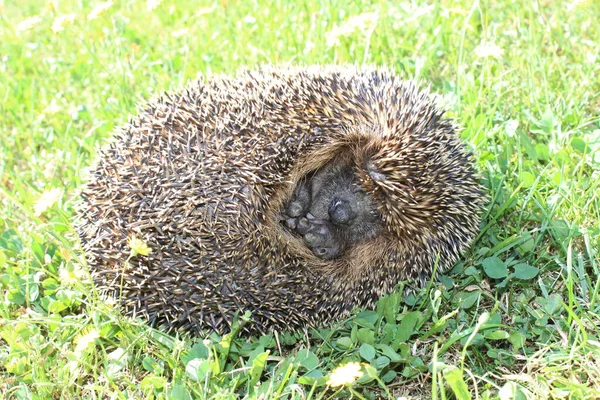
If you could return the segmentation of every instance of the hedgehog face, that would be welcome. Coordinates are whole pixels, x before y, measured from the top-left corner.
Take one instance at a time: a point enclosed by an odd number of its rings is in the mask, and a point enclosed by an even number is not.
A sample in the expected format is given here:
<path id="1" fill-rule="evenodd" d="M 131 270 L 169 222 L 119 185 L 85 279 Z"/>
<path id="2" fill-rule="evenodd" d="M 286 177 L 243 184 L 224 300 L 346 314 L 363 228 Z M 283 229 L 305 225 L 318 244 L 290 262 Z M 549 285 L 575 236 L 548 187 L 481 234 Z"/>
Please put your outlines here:
<path id="1" fill-rule="evenodd" d="M 349 247 L 375 236 L 381 230 L 381 219 L 377 208 L 370 195 L 365 192 L 361 187 L 354 171 L 350 165 L 334 160 L 322 168 L 314 172 L 298 183 L 290 200 L 285 207 L 285 225 L 293 232 L 301 236 L 306 244 L 317 257 L 326 260 L 334 259 L 342 256 Z"/>

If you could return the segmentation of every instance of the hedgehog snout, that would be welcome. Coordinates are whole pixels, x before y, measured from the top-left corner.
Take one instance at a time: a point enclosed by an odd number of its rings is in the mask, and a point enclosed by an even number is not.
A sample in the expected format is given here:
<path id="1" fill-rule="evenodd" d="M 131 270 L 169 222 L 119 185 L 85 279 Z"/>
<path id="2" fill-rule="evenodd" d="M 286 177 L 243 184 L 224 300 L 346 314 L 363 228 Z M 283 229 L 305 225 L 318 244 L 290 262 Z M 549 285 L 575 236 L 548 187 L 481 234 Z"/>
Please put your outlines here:
<path id="1" fill-rule="evenodd" d="M 356 214 L 351 205 L 349 201 L 344 199 L 335 198 L 331 204 L 328 211 L 331 221 L 336 225 L 350 225 L 356 219 Z"/>

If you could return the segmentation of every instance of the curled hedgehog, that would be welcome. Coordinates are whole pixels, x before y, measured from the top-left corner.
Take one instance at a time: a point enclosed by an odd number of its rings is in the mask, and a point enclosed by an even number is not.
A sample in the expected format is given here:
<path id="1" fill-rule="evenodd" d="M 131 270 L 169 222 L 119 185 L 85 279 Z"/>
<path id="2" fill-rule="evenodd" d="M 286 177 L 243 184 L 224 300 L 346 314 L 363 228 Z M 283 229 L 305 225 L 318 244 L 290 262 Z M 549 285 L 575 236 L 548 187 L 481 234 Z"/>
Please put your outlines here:
<path id="1" fill-rule="evenodd" d="M 470 155 L 459 139 L 454 126 L 425 91 L 385 70 L 340 67 L 272 68 L 242 72 L 236 77 L 217 76 L 192 82 L 180 92 L 166 94 L 146 105 L 139 115 L 117 130 L 114 140 L 101 153 L 83 192 L 77 227 L 95 283 L 100 290 L 118 298 L 126 311 L 161 327 L 199 333 L 208 330 L 227 332 L 236 312 L 251 311 L 253 321 L 242 328 L 247 333 L 314 327 L 346 316 L 353 307 L 372 307 L 378 298 L 404 280 L 418 286 L 430 279 L 435 271 L 446 271 L 457 261 L 478 232 L 485 194 L 477 179 Z M 139 237 L 153 250 L 147 255 L 129 256 L 128 238 Z"/>

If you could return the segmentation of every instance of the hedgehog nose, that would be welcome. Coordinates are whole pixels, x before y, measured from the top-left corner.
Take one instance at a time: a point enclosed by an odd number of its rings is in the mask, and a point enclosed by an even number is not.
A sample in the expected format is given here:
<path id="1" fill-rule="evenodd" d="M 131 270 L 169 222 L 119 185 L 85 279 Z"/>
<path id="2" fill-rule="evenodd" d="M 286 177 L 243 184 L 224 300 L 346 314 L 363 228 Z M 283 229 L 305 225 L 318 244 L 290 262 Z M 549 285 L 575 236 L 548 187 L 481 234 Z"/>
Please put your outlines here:
<path id="1" fill-rule="evenodd" d="M 339 256 L 340 255 L 340 251 L 339 247 L 335 246 L 331 247 L 318 247 L 313 250 L 314 254 L 318 257 L 322 259 L 327 260 L 333 259 Z"/>
<path id="2" fill-rule="evenodd" d="M 334 199 L 331 204 L 329 208 L 329 215 L 332 222 L 337 225 L 350 225 L 355 218 L 355 214 L 350 203 L 348 201 L 339 199 Z"/>

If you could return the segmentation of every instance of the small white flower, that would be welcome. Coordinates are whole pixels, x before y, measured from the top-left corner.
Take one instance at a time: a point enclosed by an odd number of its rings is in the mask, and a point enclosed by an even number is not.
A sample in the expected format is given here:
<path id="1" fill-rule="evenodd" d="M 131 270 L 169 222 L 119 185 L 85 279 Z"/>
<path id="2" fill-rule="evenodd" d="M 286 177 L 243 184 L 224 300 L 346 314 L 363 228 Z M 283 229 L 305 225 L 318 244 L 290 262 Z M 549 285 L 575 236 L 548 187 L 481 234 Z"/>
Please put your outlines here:
<path id="1" fill-rule="evenodd" d="M 172 36 L 177 38 L 178 37 L 182 37 L 187 35 L 189 31 L 188 28 L 183 28 L 172 32 Z"/>
<path id="2" fill-rule="evenodd" d="M 76 17 L 76 14 L 72 13 L 68 14 L 63 14 L 56 17 L 53 22 L 51 28 L 54 33 L 59 33 L 64 30 L 65 26 L 66 26 L 74 21 Z"/>
<path id="3" fill-rule="evenodd" d="M 489 58 L 491 57 L 498 58 L 503 55 L 504 50 L 500 47 L 494 43 L 488 42 L 483 41 L 476 47 L 474 51 L 477 57 L 482 58 Z"/>
<path id="4" fill-rule="evenodd" d="M 340 37 L 347 36 L 357 31 L 359 31 L 366 35 L 366 34 L 374 29 L 379 19 L 379 14 L 376 12 L 372 12 L 368 13 L 365 13 L 355 16 L 350 17 L 342 24 L 333 28 L 330 32 L 326 33 L 326 43 L 330 48 L 340 44 Z"/>
<path id="5" fill-rule="evenodd" d="M 148 11 L 152 11 L 154 10 L 161 4 L 161 0 L 147 0 L 146 5 L 146 7 Z"/>
<path id="6" fill-rule="evenodd" d="M 70 286 L 74 285 L 78 282 L 83 281 L 86 277 L 84 270 L 76 264 L 72 269 L 69 269 L 64 267 L 59 270 L 59 278 L 60 282 L 64 285 Z"/>
<path id="7" fill-rule="evenodd" d="M 352 384 L 355 380 L 363 376 L 363 372 L 361 370 L 361 365 L 357 362 L 350 362 L 350 363 L 340 366 L 334 369 L 331 373 L 327 384 L 333 387 L 348 385 Z"/>
<path id="8" fill-rule="evenodd" d="M 94 329 L 90 329 L 88 332 L 83 334 L 76 337 L 74 341 L 76 345 L 74 352 L 75 354 L 80 355 L 92 344 L 100 337 L 98 330 Z"/>
<path id="9" fill-rule="evenodd" d="M 255 24 L 256 22 L 256 18 L 250 14 L 249 14 L 242 18 L 242 21 L 250 25 Z"/>
<path id="10" fill-rule="evenodd" d="M 214 5 L 213 7 L 208 7 L 202 8 L 197 11 L 195 15 L 195 17 L 199 17 L 213 12 L 215 9 Z"/>
<path id="11" fill-rule="evenodd" d="M 16 29 L 17 32 L 22 32 L 27 31 L 31 29 L 36 25 L 42 21 L 42 18 L 36 15 L 28 18 L 17 24 Z"/>
<path id="12" fill-rule="evenodd" d="M 34 215 L 39 216 L 50 208 L 61 198 L 62 192 L 61 188 L 54 188 L 45 191 L 41 196 L 34 206 Z"/>
<path id="13" fill-rule="evenodd" d="M 98 4 L 91 10 L 87 17 L 88 20 L 92 20 L 97 18 L 103 14 L 114 4 L 113 1 L 109 0 Z"/>
<path id="14" fill-rule="evenodd" d="M 570 3 L 567 7 L 568 12 L 569 11 L 573 11 L 576 8 L 587 3 L 587 0 L 574 0 L 574 1 Z"/>
<path id="15" fill-rule="evenodd" d="M 50 103 L 44 108 L 43 113 L 47 115 L 53 115 L 61 111 L 63 109 L 58 105 L 57 100 L 53 98 Z"/>

